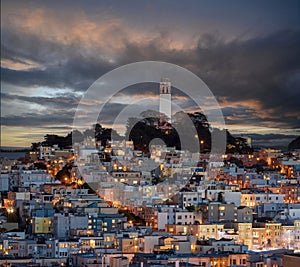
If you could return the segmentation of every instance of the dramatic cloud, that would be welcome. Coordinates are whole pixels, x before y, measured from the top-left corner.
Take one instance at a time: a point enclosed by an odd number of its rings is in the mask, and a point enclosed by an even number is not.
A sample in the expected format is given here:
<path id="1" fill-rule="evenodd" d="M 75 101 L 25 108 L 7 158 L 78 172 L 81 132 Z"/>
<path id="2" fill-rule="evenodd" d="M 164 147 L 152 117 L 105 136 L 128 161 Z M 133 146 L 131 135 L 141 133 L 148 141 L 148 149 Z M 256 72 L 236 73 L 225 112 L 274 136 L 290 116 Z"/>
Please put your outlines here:
<path id="1" fill-rule="evenodd" d="M 55 108 L 66 109 L 76 108 L 79 102 L 79 98 L 77 97 L 73 94 L 67 94 L 59 95 L 55 97 L 32 97 L 16 95 L 9 94 L 5 93 L 1 93 L 1 99 L 4 101 L 20 101 L 38 104 L 38 105 L 47 106 Z"/>
<path id="2" fill-rule="evenodd" d="M 64 125 L 68 126 L 72 124 L 73 120 L 74 112 L 63 110 L 64 111 L 60 110 L 46 114 L 26 113 L 21 114 L 23 115 L 16 116 L 18 115 L 13 115 L 7 116 L 2 118 L 2 125 L 7 126 L 18 126 L 29 127 L 36 126 L 34 127 L 42 126 L 40 127 L 47 126 L 51 126 Z"/>
<path id="3" fill-rule="evenodd" d="M 253 129 L 257 127 L 284 130 L 299 129 L 300 125 L 299 101 L 300 97 L 300 39 L 299 18 L 294 15 L 298 12 L 289 7 L 290 16 L 279 16 L 281 8 L 279 4 L 261 14 L 270 19 L 277 18 L 273 26 L 262 23 L 261 27 L 264 31 L 258 32 L 257 26 L 246 27 L 247 23 L 251 25 L 257 25 L 240 6 L 244 17 L 237 13 L 242 26 L 235 28 L 236 20 L 232 19 L 231 11 L 225 10 L 219 21 L 212 22 L 202 13 L 204 20 L 198 20 L 198 15 L 191 9 L 191 17 L 181 14 L 177 7 L 170 8 L 169 20 L 159 19 L 151 21 L 144 9 L 141 13 L 136 13 L 137 18 L 143 15 L 148 24 L 136 24 L 133 15 L 123 6 L 118 11 L 113 4 L 111 10 L 100 5 L 94 10 L 92 3 L 84 5 L 76 1 L 73 6 L 44 3 L 37 5 L 33 2 L 26 4 L 14 2 L 5 2 L 1 28 L 2 34 L 1 42 L 2 112 L 2 124 L 13 127 L 20 126 L 33 126 L 48 127 L 53 124 L 59 127 L 71 126 L 75 108 L 82 95 L 97 78 L 116 67 L 136 61 L 153 60 L 169 62 L 185 67 L 195 73 L 207 84 L 219 101 L 229 128 L 246 128 Z M 103 123 L 110 123 L 126 105 L 131 103 L 130 99 L 147 98 L 157 99 L 156 87 L 142 84 L 128 88 L 119 93 L 106 108 Z M 178 90 L 172 91 L 175 103 L 190 111 L 196 108 L 192 101 Z M 178 33 L 169 26 L 179 20 Z M 159 10 L 146 7 L 148 12 L 162 15 Z M 195 3 L 195 8 L 202 12 L 200 7 Z M 257 6 L 247 8 L 261 10 Z M 296 10 L 300 7 L 293 2 Z M 197 18 L 194 23 L 189 22 Z M 197 27 L 202 30 L 196 32 Z M 218 30 L 213 30 L 216 25 Z"/>

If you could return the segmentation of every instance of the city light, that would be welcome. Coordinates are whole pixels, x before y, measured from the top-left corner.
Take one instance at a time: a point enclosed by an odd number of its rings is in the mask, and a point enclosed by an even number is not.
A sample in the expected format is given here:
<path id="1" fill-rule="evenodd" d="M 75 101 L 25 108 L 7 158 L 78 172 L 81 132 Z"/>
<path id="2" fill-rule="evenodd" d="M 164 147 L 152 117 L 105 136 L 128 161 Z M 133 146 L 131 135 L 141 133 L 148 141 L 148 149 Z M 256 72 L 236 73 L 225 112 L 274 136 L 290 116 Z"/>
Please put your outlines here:
<path id="1" fill-rule="evenodd" d="M 0 160 L 0 263 L 5 266 L 75 266 L 97 267 L 164 266 L 175 267 L 208 266 L 281 267 L 300 266 L 300 152 L 299 119 L 300 80 L 299 43 L 300 38 L 299 1 L 229 1 L 128 1 L 124 4 L 113 1 L 57 1 L 53 4 L 46 1 L 15 1 L 1 1 L 1 137 Z"/>

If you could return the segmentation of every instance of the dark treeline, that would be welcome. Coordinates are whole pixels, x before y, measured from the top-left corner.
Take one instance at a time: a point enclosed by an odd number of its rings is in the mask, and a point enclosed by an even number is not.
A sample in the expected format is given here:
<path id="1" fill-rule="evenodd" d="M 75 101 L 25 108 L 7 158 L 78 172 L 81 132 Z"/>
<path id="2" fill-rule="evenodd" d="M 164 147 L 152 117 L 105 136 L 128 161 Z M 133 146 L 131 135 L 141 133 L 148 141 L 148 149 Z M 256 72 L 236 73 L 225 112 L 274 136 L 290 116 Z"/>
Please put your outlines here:
<path id="1" fill-rule="evenodd" d="M 72 148 L 72 138 L 78 142 L 82 142 L 84 138 L 90 136 L 103 146 L 113 138 L 113 140 L 120 140 L 124 139 L 133 141 L 135 149 L 143 151 L 145 153 L 149 153 L 149 145 L 153 139 L 157 138 L 163 141 L 169 147 L 174 147 L 179 150 L 186 149 L 195 152 L 197 147 L 195 142 L 200 142 L 197 144 L 202 152 L 210 152 L 211 148 L 211 131 L 216 129 L 211 129 L 209 124 L 205 115 L 199 112 L 191 113 L 187 113 L 179 112 L 174 115 L 174 120 L 171 125 L 167 119 L 162 116 L 158 113 L 153 111 L 148 111 L 143 113 L 141 118 L 128 118 L 125 137 L 120 136 L 114 129 L 101 127 L 101 124 L 96 124 L 90 129 L 85 130 L 83 133 L 76 130 L 64 136 L 60 136 L 52 134 L 47 134 L 44 141 L 36 143 L 32 143 L 32 149 L 37 150 L 40 145 L 45 146 L 51 146 L 56 145 L 61 149 Z M 247 144 L 245 139 L 240 137 L 234 137 L 226 130 L 227 142 L 227 153 L 251 153 L 252 149 Z M 182 140 L 189 140 L 188 147 L 182 147 Z"/>

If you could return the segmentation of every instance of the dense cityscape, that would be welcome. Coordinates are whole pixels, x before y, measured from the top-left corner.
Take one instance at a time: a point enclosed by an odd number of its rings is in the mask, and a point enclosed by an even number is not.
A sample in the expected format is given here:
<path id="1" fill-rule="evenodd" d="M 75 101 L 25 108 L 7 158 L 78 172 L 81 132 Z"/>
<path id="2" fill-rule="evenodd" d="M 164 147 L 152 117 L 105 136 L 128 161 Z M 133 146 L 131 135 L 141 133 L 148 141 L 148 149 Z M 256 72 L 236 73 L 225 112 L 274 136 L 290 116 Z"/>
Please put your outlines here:
<path id="1" fill-rule="evenodd" d="M 244 0 L 200 0 L 128 0 L 124 1 L 80 0 L 1 0 L 0 205 L 0 267 L 283 267 L 300 267 L 300 261 L 300 53 L 300 0 Z"/>
<path id="2" fill-rule="evenodd" d="M 267 267 L 282 266 L 283 262 L 297 262 L 299 258 L 292 253 L 300 252 L 300 159 L 299 138 L 291 142 L 290 151 L 283 152 L 275 149 L 252 149 L 251 138 L 228 138 L 226 153 L 214 158 L 205 144 L 209 139 L 199 139 L 200 153 L 168 147 L 164 144 L 150 144 L 140 135 L 135 141 L 117 140 L 112 141 L 107 133 L 112 131 L 97 124 L 94 129 L 84 133 L 76 132 L 77 139 L 82 141 L 69 146 L 68 136 L 47 135 L 44 142 L 34 143 L 19 161 L 1 157 L 1 250 L 0 261 L 4 267 L 10 262 L 14 266 L 112 266 L 202 266 L 206 267 L 245 266 Z M 144 119 L 144 125 L 152 121 L 143 135 L 150 132 L 149 128 L 171 136 L 172 127 L 168 122 L 167 116 L 160 116 L 155 123 L 155 118 Z M 198 135 L 208 126 L 205 116 L 197 113 L 201 120 Z M 161 103 L 160 111 L 171 109 L 171 104 Z M 160 89 L 160 98 L 171 93 L 171 84 L 166 93 Z M 165 86 L 161 81 L 160 88 Z"/>

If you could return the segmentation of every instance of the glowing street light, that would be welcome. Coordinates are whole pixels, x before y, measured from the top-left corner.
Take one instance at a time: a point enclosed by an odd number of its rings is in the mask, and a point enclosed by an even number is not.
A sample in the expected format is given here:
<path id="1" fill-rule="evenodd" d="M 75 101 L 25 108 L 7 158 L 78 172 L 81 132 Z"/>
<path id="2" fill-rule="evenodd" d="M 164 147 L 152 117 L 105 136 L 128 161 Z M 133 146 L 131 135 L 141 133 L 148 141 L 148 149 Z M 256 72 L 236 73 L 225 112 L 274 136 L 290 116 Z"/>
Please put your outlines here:
<path id="1" fill-rule="evenodd" d="M 200 152 L 203 151 L 204 140 L 200 140 Z"/>
<path id="2" fill-rule="evenodd" d="M 82 179 L 78 179 L 77 182 L 78 186 L 82 186 L 84 183 Z"/>
<path id="3" fill-rule="evenodd" d="M 14 208 L 10 207 L 12 208 L 7 208 L 7 212 L 10 214 L 14 213 Z"/>

